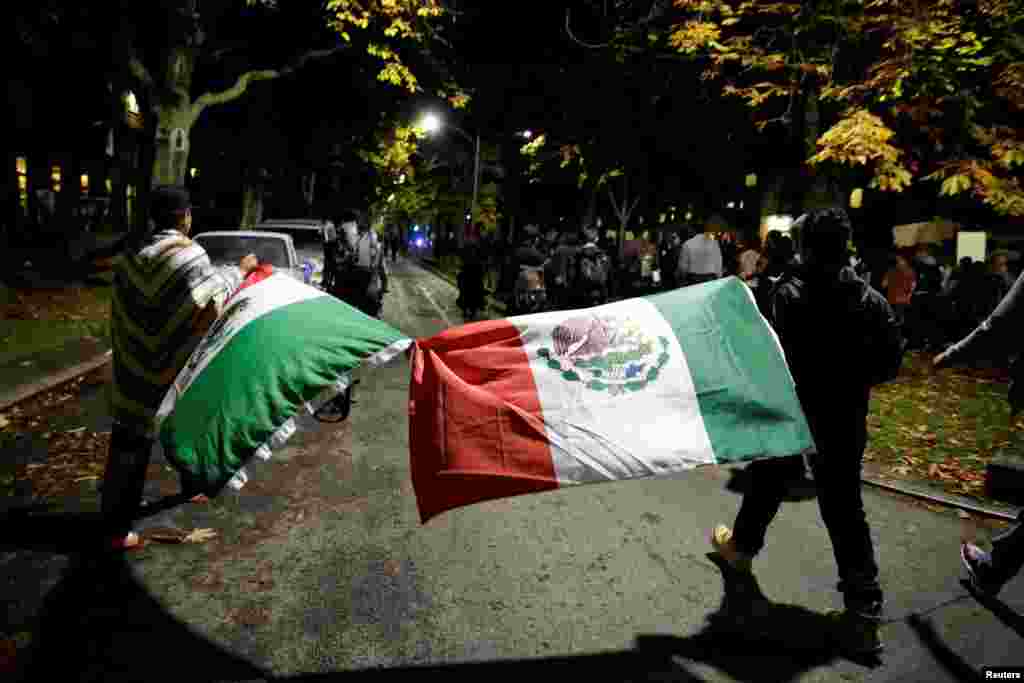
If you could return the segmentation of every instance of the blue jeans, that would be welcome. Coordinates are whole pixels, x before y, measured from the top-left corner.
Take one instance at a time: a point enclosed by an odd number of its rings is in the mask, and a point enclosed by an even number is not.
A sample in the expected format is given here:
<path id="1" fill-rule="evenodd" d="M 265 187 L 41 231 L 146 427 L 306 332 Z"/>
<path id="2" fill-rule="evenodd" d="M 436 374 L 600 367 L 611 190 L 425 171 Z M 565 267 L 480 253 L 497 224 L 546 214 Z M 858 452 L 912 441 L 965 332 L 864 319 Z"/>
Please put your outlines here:
<path id="1" fill-rule="evenodd" d="M 883 598 L 873 546 L 862 500 L 860 479 L 866 432 L 863 438 L 829 450 L 826 442 L 816 439 L 822 452 L 810 458 L 821 516 L 829 533 L 840 579 L 838 590 L 843 593 L 845 605 L 849 610 L 868 617 L 877 617 L 881 614 Z M 803 460 L 798 457 L 758 461 L 750 464 L 751 488 L 744 496 L 734 526 L 734 540 L 737 550 L 755 556 L 763 547 L 767 530 L 779 509 L 787 490 L 787 483 L 803 474 Z"/>

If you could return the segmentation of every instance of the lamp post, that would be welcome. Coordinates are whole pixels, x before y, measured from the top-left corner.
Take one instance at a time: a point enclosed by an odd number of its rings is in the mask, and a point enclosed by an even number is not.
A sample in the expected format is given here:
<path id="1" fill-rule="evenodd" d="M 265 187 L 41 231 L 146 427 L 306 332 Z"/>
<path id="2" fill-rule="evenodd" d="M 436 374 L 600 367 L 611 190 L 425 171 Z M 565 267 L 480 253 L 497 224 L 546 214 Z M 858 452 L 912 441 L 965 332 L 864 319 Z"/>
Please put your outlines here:
<path id="1" fill-rule="evenodd" d="M 470 223 L 472 224 L 476 217 L 478 198 L 480 167 L 480 154 L 481 140 L 479 134 L 473 136 L 462 129 L 452 124 L 443 124 L 438 116 L 434 114 L 427 114 L 422 118 L 421 126 L 429 133 L 436 132 L 445 126 L 454 130 L 475 146 L 475 150 L 473 178 L 473 187 L 472 202 L 470 212 Z M 464 230 L 458 233 L 458 242 L 460 249 L 464 244 Z"/>

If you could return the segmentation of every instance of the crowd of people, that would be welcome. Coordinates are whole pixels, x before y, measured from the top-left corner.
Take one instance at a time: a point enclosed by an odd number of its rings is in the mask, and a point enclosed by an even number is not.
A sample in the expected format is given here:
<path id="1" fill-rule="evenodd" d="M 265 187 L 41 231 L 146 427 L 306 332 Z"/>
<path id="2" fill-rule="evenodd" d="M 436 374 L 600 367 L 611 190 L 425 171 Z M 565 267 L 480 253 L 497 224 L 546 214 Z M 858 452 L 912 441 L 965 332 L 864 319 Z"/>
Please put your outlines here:
<path id="1" fill-rule="evenodd" d="M 886 267 L 875 272 L 848 249 L 853 232 L 847 215 L 841 208 L 810 211 L 793 224 L 794 233 L 800 236 L 800 250 L 788 235 L 770 231 L 763 243 L 741 242 L 719 232 L 713 219 L 698 234 L 665 231 L 654 250 L 662 277 L 654 289 L 672 289 L 733 275 L 748 283 L 763 314 L 779 336 L 818 450 L 814 456 L 771 459 L 752 463 L 751 487 L 745 494 L 732 527 L 720 523 L 711 531 L 711 544 L 723 561 L 735 571 L 748 572 L 765 543 L 767 531 L 791 487 L 803 481 L 807 464 L 812 472 L 821 514 L 832 543 L 845 608 L 832 613 L 842 649 L 858 655 L 882 650 L 883 593 L 875 551 L 861 495 L 861 469 L 868 438 L 867 420 L 871 388 L 897 377 L 907 348 L 945 348 L 933 361 L 935 369 L 971 359 L 998 346 L 1017 353 L 1014 330 L 1024 308 L 1024 277 L 1010 274 L 1008 254 L 997 252 L 984 264 L 965 259 L 955 268 L 943 267 L 925 245 L 912 254 L 893 252 Z M 585 230 L 576 238 L 567 235 L 555 240 L 532 235 L 508 258 L 502 281 L 509 286 L 519 268 L 544 270 L 550 292 L 549 308 L 592 305 L 589 270 L 582 265 L 585 253 L 595 254 L 608 265 L 606 285 L 598 292 L 602 298 L 632 294 L 621 287 L 645 269 L 619 259 L 611 245 L 599 241 L 594 231 Z M 1024 566 L 1024 523 L 996 538 L 990 553 L 969 542 L 961 545 L 961 559 L 976 590 L 993 595 Z M 1015 364 L 1010 398 L 1013 414 L 1024 407 L 1024 363 Z M 643 261 L 652 250 L 634 250 L 633 259 Z"/>

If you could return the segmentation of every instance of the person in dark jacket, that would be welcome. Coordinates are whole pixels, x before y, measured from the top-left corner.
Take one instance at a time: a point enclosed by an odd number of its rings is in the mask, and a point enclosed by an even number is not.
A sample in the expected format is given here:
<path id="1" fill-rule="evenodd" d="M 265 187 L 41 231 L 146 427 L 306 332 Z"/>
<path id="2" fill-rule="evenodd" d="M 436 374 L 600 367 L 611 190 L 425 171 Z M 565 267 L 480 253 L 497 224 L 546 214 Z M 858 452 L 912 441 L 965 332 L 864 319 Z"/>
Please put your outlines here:
<path id="1" fill-rule="evenodd" d="M 465 247 L 462 257 L 462 266 L 457 278 L 459 292 L 456 304 L 467 318 L 471 318 L 486 308 L 485 269 L 484 257 L 481 245 L 471 244 Z"/>
<path id="2" fill-rule="evenodd" d="M 937 370 L 962 362 L 988 356 L 1024 352 L 1020 331 L 1024 325 L 1024 274 L 1022 274 L 989 317 L 967 336 L 933 359 L 933 367 Z M 968 572 L 972 585 L 983 594 L 994 595 L 1024 567 L 1024 524 L 1019 524 L 1008 531 L 994 538 L 991 554 L 968 542 L 961 544 L 961 559 Z M 1008 398 L 1011 410 L 1011 423 L 1024 406 L 1024 355 L 1018 357 L 1011 371 L 1011 384 Z M 1017 521 L 1024 522 L 1024 512 Z"/>
<path id="3" fill-rule="evenodd" d="M 679 254 L 682 243 L 678 230 L 671 230 L 667 236 L 659 250 L 659 268 L 663 289 L 667 291 L 675 289 L 679 286 L 676 274 L 676 269 L 679 259 Z"/>
<path id="4" fill-rule="evenodd" d="M 843 209 L 815 210 L 803 216 L 804 264 L 792 268 L 772 287 L 767 316 L 779 337 L 817 448 L 810 460 L 821 514 L 831 539 L 846 610 L 833 614 L 839 647 L 850 653 L 864 654 L 881 650 L 879 630 L 883 599 L 869 527 L 862 502 L 860 473 L 867 440 L 867 417 L 871 386 L 896 378 L 905 351 L 899 324 L 886 298 L 860 279 L 845 261 L 846 247 L 852 227 Z M 801 456 L 755 462 L 750 465 L 752 486 L 743 499 L 733 530 L 721 524 L 712 533 L 712 545 L 733 569 L 750 572 L 751 561 L 763 547 L 767 528 L 778 512 L 789 482 L 804 475 Z"/>

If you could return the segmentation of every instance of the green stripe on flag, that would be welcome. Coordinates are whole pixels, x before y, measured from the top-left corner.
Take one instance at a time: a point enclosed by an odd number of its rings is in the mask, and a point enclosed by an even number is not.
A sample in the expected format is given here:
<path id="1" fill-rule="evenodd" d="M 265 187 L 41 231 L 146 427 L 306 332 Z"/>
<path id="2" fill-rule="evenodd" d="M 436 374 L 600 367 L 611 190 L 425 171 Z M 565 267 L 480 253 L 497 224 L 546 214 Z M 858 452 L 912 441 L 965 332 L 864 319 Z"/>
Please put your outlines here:
<path id="1" fill-rule="evenodd" d="M 368 316 L 330 296 L 324 295 L 280 307 L 249 322 L 223 347 L 187 388 L 162 426 L 160 436 L 170 460 L 186 478 L 206 492 L 219 491 L 271 435 L 309 401 L 317 398 L 324 389 L 358 366 L 361 360 L 407 336 L 381 321 Z"/>
<path id="2" fill-rule="evenodd" d="M 703 419 L 717 462 L 728 463 L 751 459 L 753 452 L 765 458 L 803 453 L 813 441 L 782 353 L 767 323 L 759 312 L 744 284 L 734 277 L 647 297 L 673 329 L 682 348 L 693 379 Z"/>

